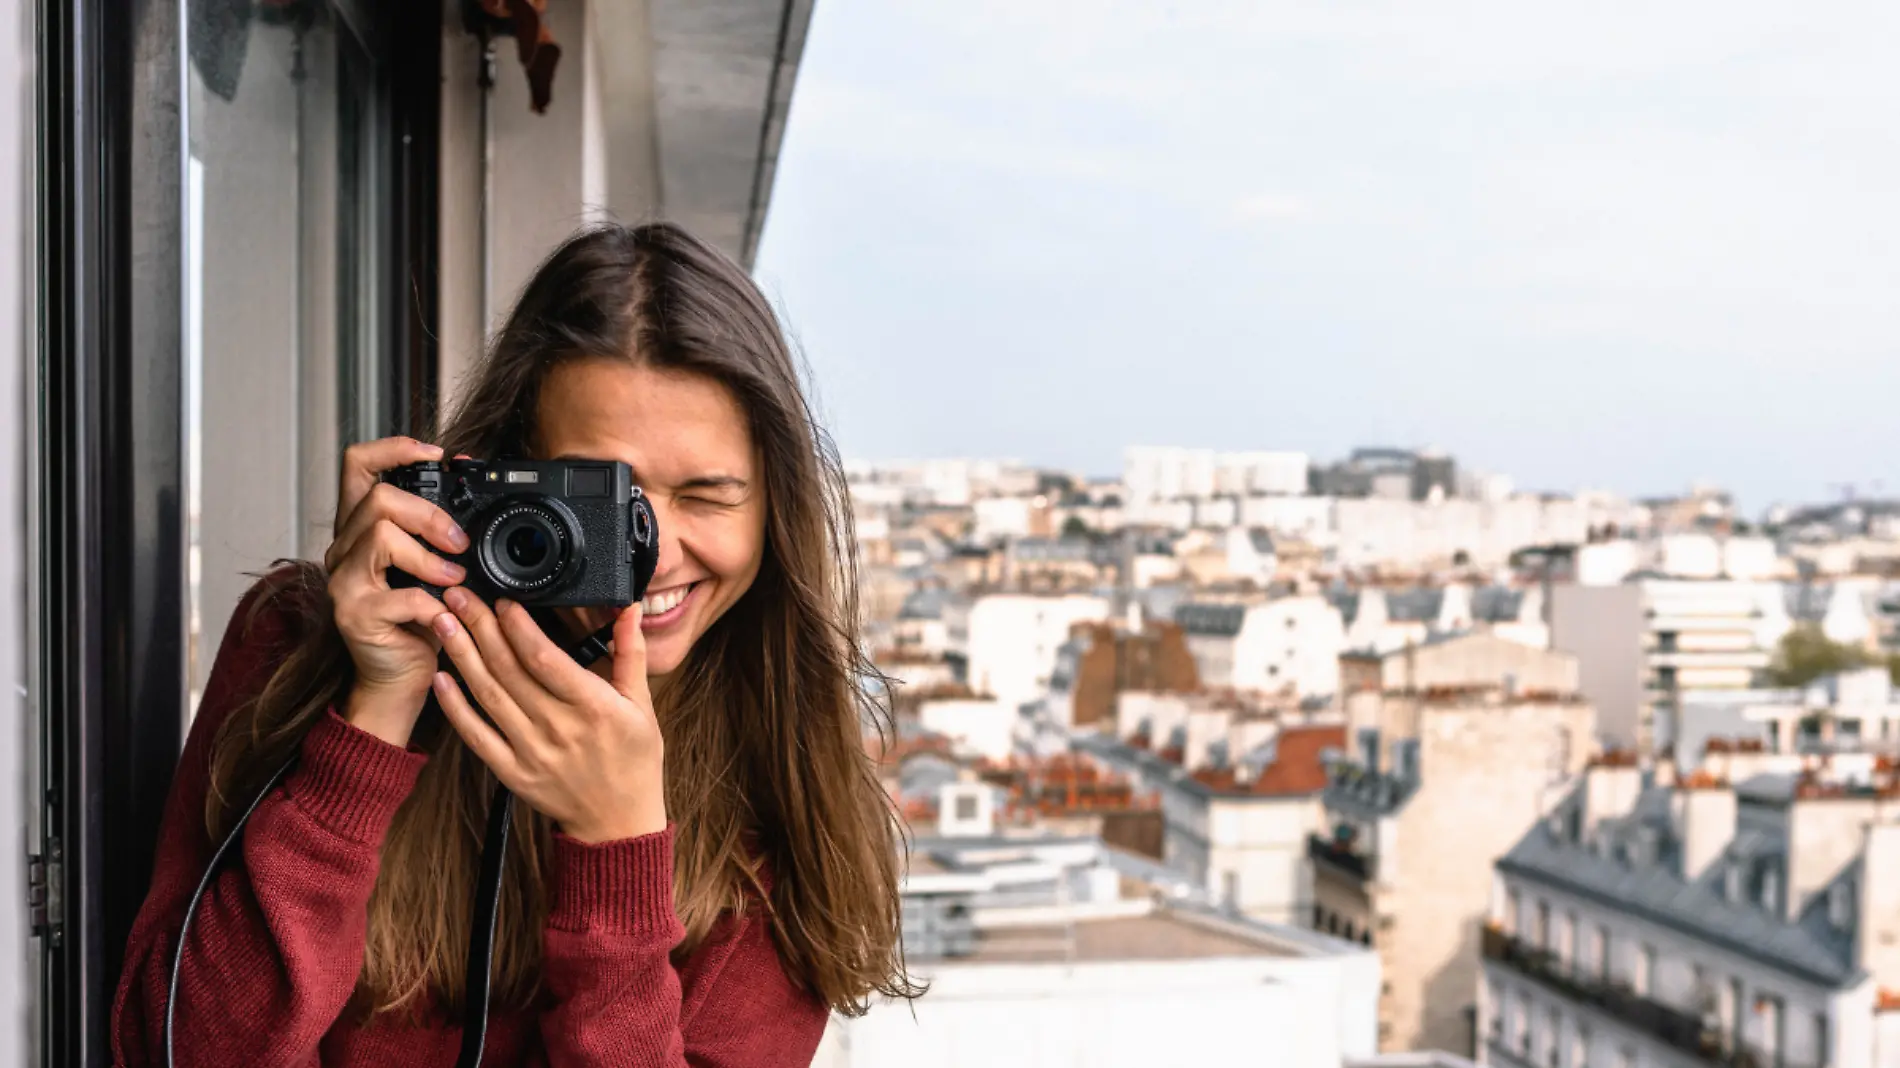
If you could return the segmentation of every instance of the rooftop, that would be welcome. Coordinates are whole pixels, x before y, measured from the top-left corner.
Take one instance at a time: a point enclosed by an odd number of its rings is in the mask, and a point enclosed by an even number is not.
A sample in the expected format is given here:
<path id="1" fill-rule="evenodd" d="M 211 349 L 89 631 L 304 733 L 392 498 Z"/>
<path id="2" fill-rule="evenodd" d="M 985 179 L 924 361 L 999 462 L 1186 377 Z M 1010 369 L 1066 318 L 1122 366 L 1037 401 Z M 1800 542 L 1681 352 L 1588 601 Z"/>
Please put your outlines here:
<path id="1" fill-rule="evenodd" d="M 985 929 L 980 936 L 975 954 L 960 959 L 966 963 L 984 964 L 1068 961 L 1095 963 L 1135 961 L 1170 961 L 1244 957 L 1288 957 L 1297 955 L 1261 937 L 1247 937 L 1221 923 L 1185 913 L 1162 909 L 1143 915 L 1080 919 L 1071 924 Z"/>

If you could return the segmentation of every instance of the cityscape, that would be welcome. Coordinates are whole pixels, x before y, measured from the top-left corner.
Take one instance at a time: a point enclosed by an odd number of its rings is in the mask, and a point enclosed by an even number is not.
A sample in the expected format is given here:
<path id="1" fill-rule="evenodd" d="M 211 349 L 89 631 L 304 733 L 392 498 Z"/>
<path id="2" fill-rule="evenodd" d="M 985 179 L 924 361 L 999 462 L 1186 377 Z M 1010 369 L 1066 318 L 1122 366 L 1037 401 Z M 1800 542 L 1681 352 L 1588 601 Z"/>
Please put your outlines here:
<path id="1" fill-rule="evenodd" d="M 1586 1065 L 1872 1066 L 1900 1034 L 1900 744 L 1900 504 L 1852 499 L 1744 516 L 1723 489 L 1701 485 L 1668 500 L 1526 493 L 1431 449 L 1362 448 L 1337 461 L 1290 453 L 1130 446 L 1119 477 L 1087 478 L 1023 463 L 960 459 L 848 465 L 870 656 L 887 681 L 895 732 L 867 729 L 866 745 L 909 826 L 903 898 L 906 956 L 932 993 L 919 1002 L 832 1023 L 818 1065 L 1195 1063 L 1249 1049 L 1273 1065 Z"/>

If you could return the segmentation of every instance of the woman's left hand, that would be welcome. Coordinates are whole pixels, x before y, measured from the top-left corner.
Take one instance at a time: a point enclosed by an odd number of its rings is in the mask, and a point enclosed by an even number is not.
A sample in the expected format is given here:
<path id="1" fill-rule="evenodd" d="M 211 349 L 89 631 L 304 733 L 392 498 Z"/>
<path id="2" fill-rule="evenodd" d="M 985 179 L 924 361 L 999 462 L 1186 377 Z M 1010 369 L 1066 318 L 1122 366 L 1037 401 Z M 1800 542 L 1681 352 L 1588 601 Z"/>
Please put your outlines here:
<path id="1" fill-rule="evenodd" d="M 467 745 L 513 793 L 556 822 L 567 836 L 594 844 L 659 832 L 666 828 L 662 773 L 663 745 L 648 686 L 639 603 L 627 607 L 615 620 L 611 682 L 583 668 L 544 633 L 525 608 L 504 599 L 492 610 L 464 588 L 445 590 L 444 601 L 455 615 L 438 617 L 438 633 L 472 694 L 494 724 L 484 721 L 452 678 L 438 671 L 433 684 L 443 710 Z"/>

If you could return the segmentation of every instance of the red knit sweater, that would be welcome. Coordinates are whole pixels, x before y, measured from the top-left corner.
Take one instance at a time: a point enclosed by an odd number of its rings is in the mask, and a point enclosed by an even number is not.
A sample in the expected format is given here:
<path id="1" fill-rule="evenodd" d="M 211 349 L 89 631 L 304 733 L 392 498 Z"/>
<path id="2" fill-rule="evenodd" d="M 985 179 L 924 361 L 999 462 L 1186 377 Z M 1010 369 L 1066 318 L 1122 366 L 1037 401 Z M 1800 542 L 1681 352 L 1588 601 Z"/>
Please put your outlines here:
<path id="1" fill-rule="evenodd" d="M 303 741 L 299 765 L 254 812 L 240 846 L 200 902 L 183 963 L 174 1027 L 177 1068 L 308 1066 L 453 1066 L 460 1047 L 459 1027 L 339 1021 L 362 969 L 368 903 L 385 833 L 427 758 L 358 730 L 331 713 Z M 557 835 L 552 863 L 551 911 L 545 932 L 544 1005 L 532 1013 L 495 1013 L 486 1039 L 484 1066 L 802 1066 L 810 1064 L 826 1022 L 826 1005 L 790 982 L 758 912 L 732 918 L 679 969 L 668 957 L 683 935 L 672 901 L 672 836 L 669 832 L 592 846 Z M 203 825 L 209 746 L 221 721 L 265 683 L 291 632 L 287 609 L 269 603 L 247 629 L 255 588 L 233 616 L 185 747 L 163 820 L 152 887 L 131 934 L 112 1024 L 115 1064 L 130 1068 L 161 1064 L 168 969 L 184 909 L 214 848 Z"/>

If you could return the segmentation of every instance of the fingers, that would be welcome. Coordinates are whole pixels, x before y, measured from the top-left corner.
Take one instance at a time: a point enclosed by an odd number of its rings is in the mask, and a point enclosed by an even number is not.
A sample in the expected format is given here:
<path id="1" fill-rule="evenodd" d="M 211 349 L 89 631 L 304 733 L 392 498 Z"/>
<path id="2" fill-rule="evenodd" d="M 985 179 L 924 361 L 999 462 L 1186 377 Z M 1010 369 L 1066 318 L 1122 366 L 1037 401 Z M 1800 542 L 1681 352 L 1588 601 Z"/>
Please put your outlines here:
<path id="1" fill-rule="evenodd" d="M 526 608 L 515 602 L 502 601 L 494 613 L 501 632 L 518 661 L 531 677 L 556 698 L 569 703 L 581 703 L 587 696 L 590 688 L 598 685 L 598 680 L 548 637 Z"/>
<path id="2" fill-rule="evenodd" d="M 376 483 L 367 493 L 337 532 L 325 558 L 326 567 L 335 571 L 364 535 L 381 521 L 390 521 L 409 534 L 424 538 L 445 552 L 462 553 L 469 547 L 469 538 L 445 510 L 415 494 L 386 483 Z"/>
<path id="3" fill-rule="evenodd" d="M 382 472 L 410 463 L 442 459 L 443 448 L 406 437 L 391 437 L 353 445 L 345 449 L 339 480 L 338 506 L 332 530 L 341 530 L 358 505 L 377 483 Z"/>
<path id="4" fill-rule="evenodd" d="M 518 778 L 518 761 L 508 740 L 469 705 L 467 698 L 451 676 L 439 671 L 433 679 L 434 690 L 445 716 L 474 755 L 490 768 L 504 785 L 515 788 Z"/>
<path id="5" fill-rule="evenodd" d="M 647 691 L 646 649 L 641 625 L 643 610 L 640 602 L 635 602 L 620 613 L 615 622 L 613 636 L 613 685 L 620 694 L 630 700 L 642 700 Z"/>
<path id="6" fill-rule="evenodd" d="M 354 575 L 359 583 L 365 582 L 370 589 L 387 589 L 386 570 L 395 567 L 422 581 L 444 587 L 457 585 L 467 577 L 462 566 L 428 551 L 416 538 L 388 519 L 377 521 L 359 541 L 351 553 L 343 557 L 333 573 L 342 576 Z"/>
<path id="7" fill-rule="evenodd" d="M 525 744 L 530 737 L 531 723 L 515 695 L 523 691 L 515 680 L 519 669 L 505 671 L 499 666 L 504 657 L 491 656 L 487 644 L 478 644 L 479 640 L 456 614 L 443 613 L 434 620 L 434 627 L 443 649 L 455 664 L 470 692 L 504 737 L 514 744 Z M 479 606 L 480 601 L 464 591 L 456 590 L 466 602 Z M 506 681 L 497 675 L 507 675 Z"/>

